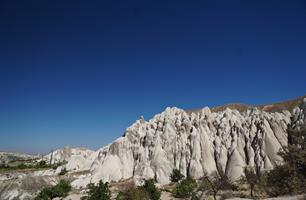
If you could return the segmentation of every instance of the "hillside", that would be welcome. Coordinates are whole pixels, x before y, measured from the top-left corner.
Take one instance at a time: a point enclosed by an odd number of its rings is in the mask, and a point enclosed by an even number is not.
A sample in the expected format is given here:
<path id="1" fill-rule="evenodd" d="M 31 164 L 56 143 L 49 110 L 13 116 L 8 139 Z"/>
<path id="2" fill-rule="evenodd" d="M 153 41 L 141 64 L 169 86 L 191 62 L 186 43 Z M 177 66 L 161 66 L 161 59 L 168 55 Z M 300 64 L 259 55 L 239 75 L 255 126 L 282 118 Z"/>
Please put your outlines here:
<path id="1" fill-rule="evenodd" d="M 306 98 L 306 95 L 290 100 L 274 103 L 257 105 L 253 105 L 238 103 L 231 103 L 219 106 L 213 107 L 211 109 L 212 112 L 218 112 L 223 111 L 228 108 L 233 110 L 237 110 L 241 112 L 243 112 L 249 109 L 253 109 L 256 108 L 263 111 L 272 112 L 280 112 L 284 110 L 287 110 L 291 112 L 295 107 L 297 107 L 302 104 L 304 98 Z M 185 111 L 189 113 L 193 112 L 196 113 L 201 111 L 201 109 L 190 109 L 188 110 Z"/>

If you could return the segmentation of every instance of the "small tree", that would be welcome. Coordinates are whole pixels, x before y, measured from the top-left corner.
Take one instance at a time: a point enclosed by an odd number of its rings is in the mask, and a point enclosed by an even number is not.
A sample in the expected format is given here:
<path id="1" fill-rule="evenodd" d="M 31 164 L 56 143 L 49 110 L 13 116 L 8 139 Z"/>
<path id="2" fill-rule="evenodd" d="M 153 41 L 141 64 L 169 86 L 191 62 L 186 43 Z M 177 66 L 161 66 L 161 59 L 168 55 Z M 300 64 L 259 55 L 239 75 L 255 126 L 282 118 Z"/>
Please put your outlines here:
<path id="1" fill-rule="evenodd" d="M 180 170 L 176 169 L 173 169 L 171 175 L 170 174 L 170 179 L 172 183 L 176 183 L 180 181 L 180 180 L 184 178 L 184 176 L 185 175 L 181 174 Z"/>
<path id="2" fill-rule="evenodd" d="M 220 185 L 220 180 L 215 177 L 211 177 L 205 176 L 203 180 L 203 184 L 201 189 L 205 191 L 211 192 L 213 194 L 214 200 L 216 200 L 216 197 L 218 193 L 221 188 Z"/>
<path id="3" fill-rule="evenodd" d="M 145 180 L 145 182 L 143 186 L 141 186 L 144 190 L 148 192 L 149 195 L 151 200 L 159 200 L 161 195 L 161 194 L 160 190 L 159 192 L 155 185 L 153 180 L 151 179 L 149 180 Z"/>
<path id="4" fill-rule="evenodd" d="M 111 193 L 109 189 L 108 182 L 104 183 L 100 180 L 98 184 L 96 185 L 95 185 L 92 183 L 91 182 L 88 186 L 87 196 L 83 197 L 82 196 L 82 200 L 110 200 L 111 196 Z"/>
<path id="5" fill-rule="evenodd" d="M 217 172 L 215 175 L 211 176 L 209 176 L 207 175 L 202 178 L 200 183 L 199 186 L 198 191 L 200 191 L 202 192 L 201 197 L 205 191 L 212 193 L 214 200 L 216 200 L 218 192 L 222 189 L 232 189 L 233 187 L 233 186 L 226 175 L 223 173 L 221 171 L 218 175 Z"/>
<path id="6" fill-rule="evenodd" d="M 197 185 L 196 181 L 190 178 L 186 178 L 188 179 L 184 179 L 178 183 L 177 184 L 175 188 L 174 188 L 172 192 L 175 197 L 180 198 L 187 198 L 191 197 L 194 193 L 195 188 L 196 190 Z"/>
<path id="7" fill-rule="evenodd" d="M 250 186 L 250 193 L 251 197 L 254 197 L 254 192 L 255 186 L 259 183 L 260 179 L 260 175 L 259 173 L 261 172 L 255 173 L 255 172 L 254 168 L 250 167 L 245 167 L 244 169 L 245 179 L 246 183 Z"/>

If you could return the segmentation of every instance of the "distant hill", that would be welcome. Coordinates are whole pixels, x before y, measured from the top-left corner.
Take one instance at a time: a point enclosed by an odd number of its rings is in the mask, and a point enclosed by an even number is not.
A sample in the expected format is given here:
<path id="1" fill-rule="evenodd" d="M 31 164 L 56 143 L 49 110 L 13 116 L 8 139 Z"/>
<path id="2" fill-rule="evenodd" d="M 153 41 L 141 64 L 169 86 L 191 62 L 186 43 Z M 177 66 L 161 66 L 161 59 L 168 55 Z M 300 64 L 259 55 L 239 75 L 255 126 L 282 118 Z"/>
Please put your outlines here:
<path id="1" fill-rule="evenodd" d="M 5 152 L 0 152 L 0 164 L 8 163 L 12 162 L 23 161 L 27 160 L 36 159 L 40 157 L 40 155 L 32 155 L 21 153 Z"/>
<path id="2" fill-rule="evenodd" d="M 284 110 L 292 111 L 292 109 L 298 106 L 302 103 L 303 99 L 306 98 L 306 95 L 305 95 L 298 98 L 281 102 L 274 103 L 268 104 L 257 105 L 253 105 L 238 103 L 232 103 L 214 107 L 212 108 L 211 109 L 212 112 L 216 112 L 223 111 L 227 108 L 234 110 L 234 109 L 239 111 L 241 112 L 245 111 L 249 109 L 256 108 L 263 111 L 272 112 L 280 112 Z M 191 112 L 196 113 L 200 111 L 202 109 L 190 109 L 185 111 L 189 113 Z"/>

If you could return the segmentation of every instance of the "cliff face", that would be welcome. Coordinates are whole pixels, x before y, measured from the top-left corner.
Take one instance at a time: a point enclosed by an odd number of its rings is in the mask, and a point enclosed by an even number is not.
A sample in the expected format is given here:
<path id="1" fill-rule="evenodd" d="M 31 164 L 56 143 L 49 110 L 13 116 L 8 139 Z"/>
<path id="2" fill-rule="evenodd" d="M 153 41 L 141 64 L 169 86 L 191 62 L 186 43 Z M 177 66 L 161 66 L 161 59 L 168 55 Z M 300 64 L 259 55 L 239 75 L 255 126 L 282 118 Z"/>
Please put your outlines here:
<path id="1" fill-rule="evenodd" d="M 305 112 L 306 98 L 300 106 L 294 109 L 292 113 L 286 110 L 279 112 L 268 112 L 255 108 L 241 112 L 227 108 L 221 111 L 212 112 L 208 107 L 196 112 L 185 112 L 184 110 L 176 108 L 168 108 L 163 112 L 153 117 L 154 118 L 146 122 L 143 118 L 138 120 L 126 130 L 124 136 L 119 138 L 109 145 L 103 148 L 97 152 L 97 156 L 91 166 L 90 170 L 92 175 L 90 181 L 96 182 L 101 179 L 105 181 L 116 181 L 133 177 L 134 179 L 139 180 L 146 178 L 155 178 L 159 183 L 164 184 L 169 182 L 169 176 L 173 168 L 179 169 L 185 176 L 188 175 L 194 178 L 199 178 L 206 174 L 210 174 L 223 171 L 230 178 L 234 180 L 243 175 L 243 167 L 247 165 L 256 167 L 261 170 L 268 170 L 281 163 L 282 159 L 276 154 L 280 149 L 287 144 L 287 136 L 286 129 L 290 126 L 300 125 L 305 123 Z"/>

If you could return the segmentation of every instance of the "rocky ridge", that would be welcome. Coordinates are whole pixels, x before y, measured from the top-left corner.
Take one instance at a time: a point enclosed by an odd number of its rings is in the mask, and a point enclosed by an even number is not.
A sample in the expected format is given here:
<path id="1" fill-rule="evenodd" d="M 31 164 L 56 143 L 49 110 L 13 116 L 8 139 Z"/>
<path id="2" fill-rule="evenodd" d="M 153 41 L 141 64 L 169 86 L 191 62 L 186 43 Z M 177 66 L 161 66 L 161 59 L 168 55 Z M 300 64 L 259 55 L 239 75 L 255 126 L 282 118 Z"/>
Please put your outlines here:
<path id="1" fill-rule="evenodd" d="M 54 151 L 52 151 L 43 158 L 51 164 L 60 163 L 66 163 L 65 168 L 69 171 L 82 171 L 89 170 L 96 156 L 95 152 L 91 150 L 84 148 L 77 148 L 65 147 L 62 149 L 58 149 Z"/>
<path id="2" fill-rule="evenodd" d="M 133 177 L 137 183 L 144 179 L 152 178 L 161 184 L 169 183 L 169 176 L 173 168 L 179 169 L 184 175 L 199 178 L 206 174 L 225 173 L 232 181 L 243 175 L 243 167 L 249 165 L 261 170 L 270 170 L 277 164 L 281 164 L 282 160 L 276 153 L 287 144 L 287 131 L 288 126 L 296 127 L 306 123 L 306 99 L 301 98 L 298 106 L 291 111 L 285 110 L 274 112 L 264 111 L 274 105 L 250 108 L 243 111 L 227 108 L 213 112 L 207 107 L 195 112 L 190 112 L 177 108 L 168 108 L 163 112 L 146 121 L 142 118 L 138 120 L 125 131 L 124 135 L 110 144 L 95 152 L 95 157 L 91 165 L 89 175 L 79 178 L 73 183 L 75 187 L 79 187 L 90 182 L 96 182 L 101 179 L 105 181 L 117 181 Z"/>
<path id="3" fill-rule="evenodd" d="M 0 199 L 32 199 L 36 192 L 44 186 L 53 185 L 63 177 L 58 175 L 64 167 L 68 172 L 65 176 L 71 183 L 76 192 L 71 194 L 80 196 L 79 191 L 83 191 L 87 184 L 91 182 L 95 183 L 100 180 L 113 182 L 133 179 L 136 183 L 140 183 L 144 179 L 153 178 L 160 184 L 168 184 L 169 176 L 173 168 L 179 169 L 185 176 L 189 175 L 194 178 L 199 178 L 206 174 L 224 173 L 233 181 L 242 175 L 244 166 L 253 166 L 261 170 L 270 170 L 277 164 L 282 164 L 282 159 L 276 153 L 287 144 L 287 128 L 298 128 L 306 123 L 306 98 L 300 98 L 296 100 L 283 103 L 258 106 L 250 106 L 234 104 L 210 109 L 208 107 L 191 111 L 187 111 L 177 108 L 168 108 L 148 121 L 141 118 L 127 128 L 123 136 L 117 139 L 112 143 L 96 151 L 92 151 L 84 148 L 73 148 L 67 147 L 56 150 L 42 158 L 48 162 L 53 163 L 65 162 L 66 164 L 53 169 L 48 169 L 35 171 L 15 172 L 0 174 Z"/>

